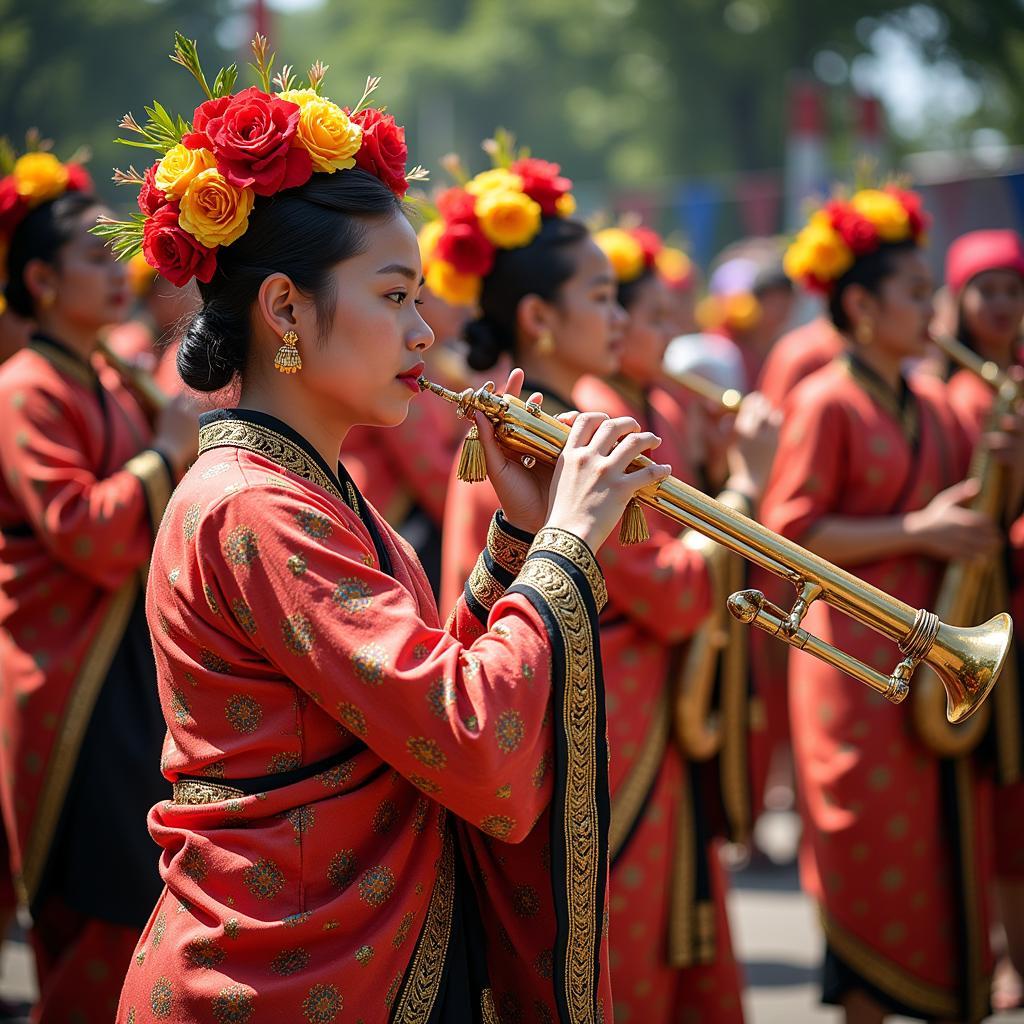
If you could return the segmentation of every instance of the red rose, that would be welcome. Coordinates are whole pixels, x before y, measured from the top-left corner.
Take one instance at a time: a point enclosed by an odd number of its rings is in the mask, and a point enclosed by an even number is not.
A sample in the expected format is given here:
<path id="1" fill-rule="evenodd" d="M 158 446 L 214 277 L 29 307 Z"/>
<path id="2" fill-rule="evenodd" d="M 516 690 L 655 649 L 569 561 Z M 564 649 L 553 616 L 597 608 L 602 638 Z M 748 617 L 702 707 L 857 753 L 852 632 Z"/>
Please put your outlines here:
<path id="1" fill-rule="evenodd" d="M 645 227 L 638 227 L 631 230 L 630 234 L 640 246 L 643 252 L 645 267 L 649 268 L 653 266 L 657 257 L 663 246 L 661 239 L 655 231 Z"/>
<path id="2" fill-rule="evenodd" d="M 449 188 L 439 196 L 437 202 L 438 211 L 446 224 L 465 223 L 476 225 L 477 221 L 475 213 L 475 198 L 462 188 Z"/>
<path id="3" fill-rule="evenodd" d="M 220 118 L 231 99 L 230 95 L 206 101 L 196 108 L 193 115 L 192 131 L 183 136 L 182 143 L 190 149 L 205 148 L 211 150 L 213 145 L 206 131 L 209 122 L 214 118 Z"/>
<path id="4" fill-rule="evenodd" d="M 866 218 L 845 203 L 833 201 L 826 205 L 826 209 L 831 219 L 834 228 L 856 256 L 862 256 L 878 250 L 880 242 L 876 227 Z"/>
<path id="5" fill-rule="evenodd" d="M 436 244 L 435 255 L 440 259 L 452 265 L 459 273 L 478 276 L 486 276 L 494 265 L 495 247 L 475 224 L 467 223 L 463 221 L 448 225 Z"/>
<path id="6" fill-rule="evenodd" d="M 378 177 L 398 196 L 404 196 L 408 188 L 406 177 L 406 166 L 408 155 L 404 127 L 397 125 L 393 116 L 374 108 L 367 108 L 351 116 L 351 120 L 362 128 L 362 139 L 360 148 L 355 155 L 356 166 Z"/>
<path id="7" fill-rule="evenodd" d="M 0 181 L 0 238 L 9 239 L 16 227 L 29 211 L 29 206 L 27 202 L 18 192 L 13 177 L 8 177 Z"/>
<path id="8" fill-rule="evenodd" d="M 556 216 L 558 211 L 556 205 L 558 199 L 572 190 L 572 180 L 560 175 L 560 165 L 535 158 L 524 158 L 512 164 L 510 170 L 522 178 L 524 193 L 540 205 L 544 216 Z"/>
<path id="9" fill-rule="evenodd" d="M 155 184 L 155 174 L 159 163 L 154 163 L 147 170 L 144 176 L 144 182 L 140 189 L 138 200 L 139 210 L 148 217 L 154 214 L 168 202 L 165 193 Z"/>
<path id="10" fill-rule="evenodd" d="M 890 185 L 885 189 L 900 201 L 908 214 L 909 224 L 913 239 L 918 240 L 929 229 L 931 222 L 930 216 L 923 210 L 921 197 L 916 193 Z"/>
<path id="11" fill-rule="evenodd" d="M 148 263 L 175 286 L 182 287 L 193 277 L 205 283 L 210 281 L 216 269 L 216 249 L 210 249 L 198 243 L 194 237 L 180 227 L 178 223 L 178 203 L 169 203 L 158 210 L 146 221 L 143 237 L 143 252 Z"/>
<path id="12" fill-rule="evenodd" d="M 293 146 L 300 112 L 298 105 L 269 95 L 253 86 L 232 97 L 221 107 L 218 100 L 206 102 L 195 112 L 201 131 L 192 131 L 186 144 L 193 148 L 197 140 L 208 141 L 219 170 L 226 180 L 237 188 L 251 187 L 256 194 L 266 196 L 304 184 L 312 174 L 312 163 L 308 152 L 303 146 Z"/>
<path id="13" fill-rule="evenodd" d="M 94 187 L 93 182 L 90 176 L 83 166 L 77 163 L 67 163 L 65 165 L 68 175 L 66 190 L 70 192 L 92 192 Z"/>

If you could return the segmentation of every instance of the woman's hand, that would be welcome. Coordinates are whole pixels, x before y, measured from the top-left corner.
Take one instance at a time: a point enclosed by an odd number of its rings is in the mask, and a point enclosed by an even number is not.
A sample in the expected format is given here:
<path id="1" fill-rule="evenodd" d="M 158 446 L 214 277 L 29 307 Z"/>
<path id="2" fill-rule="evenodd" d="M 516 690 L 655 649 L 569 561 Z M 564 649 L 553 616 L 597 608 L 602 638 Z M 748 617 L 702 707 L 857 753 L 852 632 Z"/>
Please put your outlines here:
<path id="1" fill-rule="evenodd" d="M 777 446 L 782 416 L 762 394 L 753 391 L 744 398 L 734 424 L 732 441 L 728 453 L 728 461 L 730 473 L 726 488 L 745 495 L 753 504 L 757 503 L 767 484 Z"/>
<path id="2" fill-rule="evenodd" d="M 913 539 L 918 550 L 937 559 L 952 560 L 987 555 L 1001 543 L 1000 531 L 988 516 L 963 506 L 976 497 L 979 491 L 977 480 L 965 480 L 938 493 L 925 508 L 907 514 L 904 518 L 905 529 Z"/>

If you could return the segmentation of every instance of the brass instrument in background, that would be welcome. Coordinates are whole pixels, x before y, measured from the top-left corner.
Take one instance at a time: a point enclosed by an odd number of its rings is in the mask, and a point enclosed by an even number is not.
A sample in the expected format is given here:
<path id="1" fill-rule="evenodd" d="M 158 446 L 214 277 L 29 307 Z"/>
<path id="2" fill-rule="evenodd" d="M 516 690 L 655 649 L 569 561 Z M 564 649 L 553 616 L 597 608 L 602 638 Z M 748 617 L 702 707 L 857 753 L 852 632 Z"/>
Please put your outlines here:
<path id="1" fill-rule="evenodd" d="M 170 403 L 170 398 L 158 387 L 150 374 L 143 369 L 132 364 L 116 353 L 106 342 L 101 340 L 96 346 L 96 350 L 101 356 L 119 375 L 124 383 L 135 392 L 151 416 L 155 416 Z"/>
<path id="2" fill-rule="evenodd" d="M 751 623 L 854 677 L 895 704 L 907 697 L 911 674 L 922 660 L 936 671 L 947 693 L 947 718 L 956 723 L 968 718 L 984 701 L 1002 669 L 1012 634 L 1012 620 L 1004 611 L 978 627 L 964 628 L 945 624 L 932 612 L 910 607 L 673 477 L 640 491 L 635 499 L 793 583 L 798 596 L 789 613 L 773 605 L 758 591 L 742 590 L 728 598 L 729 611 L 743 622 Z M 538 459 L 550 463 L 559 458 L 570 428 L 543 412 L 540 406 L 513 397 L 495 395 L 493 383 L 456 393 L 420 377 L 420 386 L 456 406 L 461 417 L 478 410 L 493 423 L 499 443 L 530 466 Z M 887 677 L 843 651 L 806 632 L 800 624 L 812 602 L 820 599 L 895 642 L 904 657 Z M 639 469 L 652 463 L 643 455 L 632 462 Z"/>
<path id="3" fill-rule="evenodd" d="M 675 373 L 663 369 L 664 378 L 672 383 L 680 385 L 692 393 L 709 401 L 715 408 L 717 415 L 729 415 L 738 412 L 744 395 L 736 388 L 723 388 L 702 375 L 690 371 Z"/>
<path id="4" fill-rule="evenodd" d="M 992 556 L 950 562 L 946 569 L 935 603 L 936 614 L 953 626 L 963 626 L 1009 603 L 1009 590 L 1000 552 Z M 912 705 L 912 718 L 919 737 L 932 752 L 941 757 L 955 757 L 968 753 L 981 741 L 990 720 L 989 707 L 966 724 L 951 726 L 942 717 L 942 693 L 939 680 L 926 666 L 916 680 Z M 977 376 L 992 388 L 995 396 L 985 429 L 993 429 L 1003 417 L 1018 407 L 1024 399 L 1024 387 L 993 363 L 986 360 L 953 338 L 937 336 L 934 343 L 951 359 Z M 979 443 L 972 456 L 968 477 L 980 481 L 980 490 L 970 507 L 1001 525 L 1007 513 L 1009 472 L 1007 467 L 997 461 L 983 443 Z"/>

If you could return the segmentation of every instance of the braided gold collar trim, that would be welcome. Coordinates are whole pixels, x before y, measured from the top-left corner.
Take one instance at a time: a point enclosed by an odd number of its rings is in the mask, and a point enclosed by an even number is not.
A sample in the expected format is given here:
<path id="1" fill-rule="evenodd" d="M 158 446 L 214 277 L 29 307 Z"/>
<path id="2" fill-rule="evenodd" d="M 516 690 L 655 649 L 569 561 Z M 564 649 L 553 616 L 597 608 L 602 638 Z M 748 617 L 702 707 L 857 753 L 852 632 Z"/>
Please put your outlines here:
<path id="1" fill-rule="evenodd" d="M 337 481 L 332 479 L 301 447 L 283 435 L 267 427 L 240 419 L 219 419 L 201 426 L 199 433 L 199 455 L 216 448 L 227 447 L 241 448 L 253 452 L 271 460 L 284 469 L 320 487 L 344 501 Z"/>

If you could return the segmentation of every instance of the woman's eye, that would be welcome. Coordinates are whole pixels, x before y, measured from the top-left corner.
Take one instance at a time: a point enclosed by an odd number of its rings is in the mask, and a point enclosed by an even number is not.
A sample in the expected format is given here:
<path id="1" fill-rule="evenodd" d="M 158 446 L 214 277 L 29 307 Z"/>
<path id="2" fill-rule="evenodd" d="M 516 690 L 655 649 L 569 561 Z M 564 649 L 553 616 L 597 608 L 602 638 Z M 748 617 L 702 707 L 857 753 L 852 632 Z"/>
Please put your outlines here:
<path id="1" fill-rule="evenodd" d="M 415 306 L 420 307 L 424 305 L 425 303 L 423 299 L 419 298 L 418 298 L 414 300 L 414 302 Z"/>
<path id="2" fill-rule="evenodd" d="M 408 296 L 406 292 L 400 291 L 395 292 L 389 293 L 385 296 L 396 304 L 400 306 L 404 304 Z"/>

